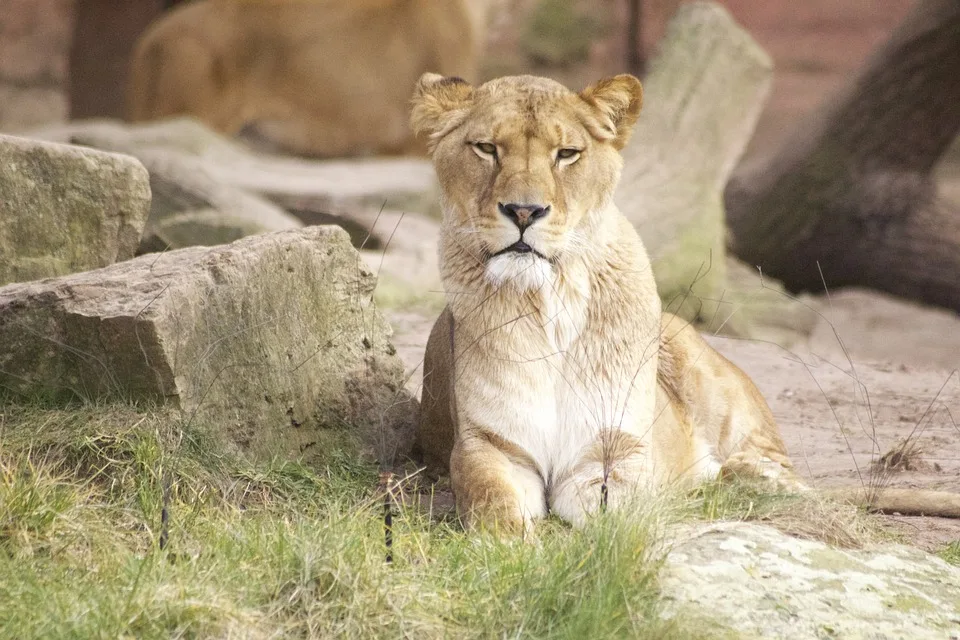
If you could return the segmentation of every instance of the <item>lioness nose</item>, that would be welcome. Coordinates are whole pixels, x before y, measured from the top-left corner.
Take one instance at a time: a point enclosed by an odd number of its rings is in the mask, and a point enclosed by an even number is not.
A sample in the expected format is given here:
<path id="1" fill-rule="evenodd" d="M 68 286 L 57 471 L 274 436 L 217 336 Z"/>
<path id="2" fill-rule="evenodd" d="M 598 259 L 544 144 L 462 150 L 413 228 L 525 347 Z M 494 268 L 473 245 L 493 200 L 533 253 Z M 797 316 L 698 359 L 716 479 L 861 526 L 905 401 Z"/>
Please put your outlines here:
<path id="1" fill-rule="evenodd" d="M 543 206 L 536 204 L 498 203 L 498 208 L 500 212 L 514 223 L 521 231 L 549 214 L 551 208 L 549 205 Z"/>

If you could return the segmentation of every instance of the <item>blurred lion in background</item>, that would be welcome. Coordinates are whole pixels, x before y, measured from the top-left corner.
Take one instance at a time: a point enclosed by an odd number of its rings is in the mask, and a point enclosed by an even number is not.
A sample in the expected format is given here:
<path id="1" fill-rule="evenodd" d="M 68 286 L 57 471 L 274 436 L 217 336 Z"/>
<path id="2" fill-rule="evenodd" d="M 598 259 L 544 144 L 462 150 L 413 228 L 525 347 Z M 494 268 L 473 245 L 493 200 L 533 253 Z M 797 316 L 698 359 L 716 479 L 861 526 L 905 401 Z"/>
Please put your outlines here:
<path id="1" fill-rule="evenodd" d="M 422 73 L 428 70 L 475 80 L 491 0 L 198 0 L 178 6 L 152 24 L 137 43 L 132 57 L 127 99 L 129 119 L 135 122 L 190 115 L 230 137 L 250 127 L 258 138 L 289 153 L 319 157 L 409 153 L 421 150 L 408 125 L 407 110 L 410 91 Z"/>

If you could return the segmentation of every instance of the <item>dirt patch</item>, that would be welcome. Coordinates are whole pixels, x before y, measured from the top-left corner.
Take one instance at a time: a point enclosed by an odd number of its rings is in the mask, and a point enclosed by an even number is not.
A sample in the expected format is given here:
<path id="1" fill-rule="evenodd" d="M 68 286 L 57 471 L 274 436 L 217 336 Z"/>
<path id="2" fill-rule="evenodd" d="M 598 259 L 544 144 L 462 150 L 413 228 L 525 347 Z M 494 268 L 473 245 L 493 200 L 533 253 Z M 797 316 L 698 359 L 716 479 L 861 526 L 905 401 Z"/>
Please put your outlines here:
<path id="1" fill-rule="evenodd" d="M 960 383 L 958 372 L 893 363 L 873 364 L 799 355 L 768 345 L 710 337 L 710 342 L 754 379 L 773 409 L 792 457 L 801 474 L 817 487 L 858 486 L 883 482 L 886 486 L 935 489 L 960 492 Z M 960 522 L 953 519 L 885 517 L 891 529 L 919 546 L 936 550 L 951 540 L 960 539 Z M 928 341 L 938 341 L 937 334 L 912 334 L 906 325 L 899 334 L 887 333 L 887 342 L 908 345 L 926 336 Z M 908 463 L 883 466 L 880 461 L 891 452 L 902 448 L 905 440 L 912 452 Z M 904 352 L 904 359 L 913 358 L 913 353 Z M 960 331 L 959 319 L 953 330 Z"/>
<path id="2" fill-rule="evenodd" d="M 915 486 L 960 491 L 960 430 L 954 417 L 960 415 L 960 378 L 957 373 L 934 368 L 924 369 L 895 363 L 875 364 L 845 361 L 783 351 L 772 345 L 710 337 L 709 341 L 728 358 L 750 374 L 769 402 L 779 422 L 789 449 L 800 472 L 818 486 L 836 486 L 871 482 L 873 464 L 907 438 L 918 451 L 910 468 L 890 469 L 888 475 L 891 486 Z"/>

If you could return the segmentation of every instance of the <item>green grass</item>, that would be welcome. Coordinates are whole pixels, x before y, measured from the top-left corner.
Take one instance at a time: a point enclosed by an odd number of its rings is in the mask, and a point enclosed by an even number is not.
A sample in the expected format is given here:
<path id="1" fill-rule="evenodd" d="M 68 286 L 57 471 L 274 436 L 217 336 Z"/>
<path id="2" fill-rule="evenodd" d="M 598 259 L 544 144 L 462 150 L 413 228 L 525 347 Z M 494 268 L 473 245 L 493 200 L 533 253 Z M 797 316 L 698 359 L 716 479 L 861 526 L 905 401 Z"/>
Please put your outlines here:
<path id="1" fill-rule="evenodd" d="M 664 519 L 654 512 L 604 515 L 578 531 L 550 519 L 538 527 L 536 541 L 503 541 L 464 533 L 454 520 L 430 519 L 414 503 L 397 510 L 393 565 L 385 564 L 380 497 L 376 495 L 376 469 L 334 450 L 318 469 L 282 461 L 254 464 L 234 455 L 198 428 L 185 428 L 176 415 L 130 407 L 84 405 L 65 409 L 0 405 L 0 638 L 188 638 L 385 637 L 546 638 L 693 637 L 690 630 L 658 618 L 657 573 L 661 562 Z M 158 550 L 164 492 L 169 494 L 170 536 L 166 550 Z"/>
<path id="2" fill-rule="evenodd" d="M 481 534 L 465 534 L 453 517 L 429 517 L 412 486 L 394 518 L 394 563 L 384 563 L 382 499 L 377 492 L 377 469 L 340 450 L 329 450 L 321 464 L 312 468 L 290 461 L 251 462 L 235 454 L 208 430 L 183 424 L 177 413 L 129 406 L 80 404 L 69 407 L 0 403 L 0 638 L 279 638 L 294 637 L 635 638 L 710 637 L 710 625 L 694 614 L 663 621 L 657 579 L 674 523 L 693 520 L 753 520 L 798 535 L 852 547 L 876 538 L 876 526 L 860 511 L 812 496 L 783 495 L 751 483 L 713 484 L 633 513 L 604 514 L 577 531 L 552 518 L 537 525 L 535 540 L 500 541 Z M 165 494 L 169 504 L 169 543 L 160 551 L 161 512 Z M 960 545 L 943 553 L 957 562 Z"/>
<path id="3" fill-rule="evenodd" d="M 938 552 L 939 556 L 951 564 L 960 566 L 960 541 L 955 541 L 948 544 L 948 545 Z"/>

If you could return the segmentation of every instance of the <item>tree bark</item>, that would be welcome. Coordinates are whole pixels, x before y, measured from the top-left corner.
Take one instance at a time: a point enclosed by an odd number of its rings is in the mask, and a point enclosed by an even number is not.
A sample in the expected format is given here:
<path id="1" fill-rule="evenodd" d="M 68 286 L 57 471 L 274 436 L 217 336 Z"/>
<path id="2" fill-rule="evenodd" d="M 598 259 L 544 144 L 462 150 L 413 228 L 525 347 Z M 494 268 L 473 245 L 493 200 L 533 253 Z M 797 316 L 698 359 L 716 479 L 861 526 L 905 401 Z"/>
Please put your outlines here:
<path id="1" fill-rule="evenodd" d="M 646 72 L 647 61 L 643 41 L 643 0 L 628 0 L 627 37 L 627 67 L 630 73 L 642 78 Z"/>
<path id="2" fill-rule="evenodd" d="M 956 0 L 921 0 L 891 38 L 873 54 L 856 78 L 799 127 L 776 154 L 738 170 L 725 193 L 730 237 L 729 247 L 736 255 L 782 281 L 792 290 L 815 290 L 852 285 L 869 287 L 960 311 L 960 208 L 940 199 L 930 173 L 960 131 L 960 3 Z"/>
<path id="3" fill-rule="evenodd" d="M 70 52 L 69 71 L 70 118 L 106 117 L 122 118 L 124 114 L 124 99 L 129 58 L 137 39 L 153 20 L 180 0 L 77 0 L 75 12 L 74 35 Z"/>

